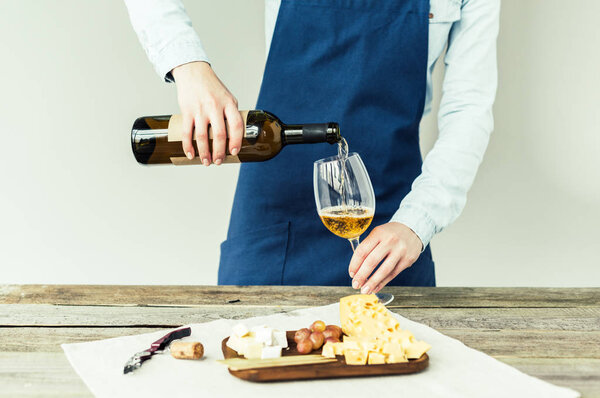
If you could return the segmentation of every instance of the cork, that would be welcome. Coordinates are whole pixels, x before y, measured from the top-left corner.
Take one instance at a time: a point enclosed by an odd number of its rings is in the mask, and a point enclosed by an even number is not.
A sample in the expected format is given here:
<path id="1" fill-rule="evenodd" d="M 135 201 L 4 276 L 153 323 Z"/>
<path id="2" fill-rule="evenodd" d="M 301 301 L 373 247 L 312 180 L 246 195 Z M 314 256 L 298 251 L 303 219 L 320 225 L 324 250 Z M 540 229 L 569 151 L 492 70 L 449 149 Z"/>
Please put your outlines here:
<path id="1" fill-rule="evenodd" d="M 170 343 L 170 352 L 173 357 L 177 359 L 199 359 L 203 357 L 204 350 L 203 345 L 199 342 L 189 342 L 178 341 Z"/>

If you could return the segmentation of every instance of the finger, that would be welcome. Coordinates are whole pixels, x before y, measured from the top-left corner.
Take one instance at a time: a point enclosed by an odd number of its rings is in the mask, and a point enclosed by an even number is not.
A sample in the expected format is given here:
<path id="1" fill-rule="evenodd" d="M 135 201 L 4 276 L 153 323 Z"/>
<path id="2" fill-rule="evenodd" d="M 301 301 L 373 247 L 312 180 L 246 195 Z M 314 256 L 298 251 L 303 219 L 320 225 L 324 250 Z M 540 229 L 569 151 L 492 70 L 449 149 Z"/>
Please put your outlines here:
<path id="1" fill-rule="evenodd" d="M 182 116 L 182 127 L 183 131 L 182 136 L 182 147 L 185 154 L 190 160 L 194 158 L 195 154 L 194 148 L 192 142 L 192 136 L 194 125 L 194 119 L 189 113 L 184 113 Z"/>
<path id="2" fill-rule="evenodd" d="M 362 241 L 354 252 L 351 260 L 349 266 L 349 274 L 352 279 L 358 270 L 360 266 L 366 258 L 377 245 L 379 243 L 379 239 L 377 235 L 372 231 L 363 242 Z"/>
<path id="3" fill-rule="evenodd" d="M 411 266 L 410 260 L 404 257 L 396 265 L 393 271 L 386 276 L 373 290 L 373 294 L 378 292 L 400 273 Z"/>
<path id="4" fill-rule="evenodd" d="M 352 287 L 356 289 L 362 288 L 365 282 L 379 263 L 383 261 L 391 250 L 390 246 L 380 243 L 370 252 L 363 262 L 360 266 L 353 279 Z"/>
<path id="5" fill-rule="evenodd" d="M 231 103 L 225 110 L 225 114 L 227 121 L 229 136 L 229 153 L 235 156 L 239 153 L 241 147 L 244 130 L 243 121 L 239 111 L 234 103 Z"/>
<path id="6" fill-rule="evenodd" d="M 208 121 L 205 117 L 198 115 L 195 120 L 195 126 L 196 142 L 200 159 L 205 166 L 209 166 L 211 162 L 211 158 L 210 151 L 208 143 Z"/>
<path id="7" fill-rule="evenodd" d="M 399 253 L 392 251 L 387 257 L 381 265 L 371 276 L 365 283 L 361 289 L 361 294 L 367 294 L 374 293 L 376 288 L 378 288 L 383 281 L 385 279 L 390 276 L 393 278 L 400 272 L 399 270 L 394 274 L 396 267 L 400 261 L 401 257 Z"/>
<path id="8" fill-rule="evenodd" d="M 213 113 L 210 118 L 210 122 L 211 126 L 213 146 L 212 150 L 213 162 L 217 165 L 221 164 L 225 156 L 225 152 L 227 135 L 226 130 L 224 118 L 222 111 L 219 113 Z"/>

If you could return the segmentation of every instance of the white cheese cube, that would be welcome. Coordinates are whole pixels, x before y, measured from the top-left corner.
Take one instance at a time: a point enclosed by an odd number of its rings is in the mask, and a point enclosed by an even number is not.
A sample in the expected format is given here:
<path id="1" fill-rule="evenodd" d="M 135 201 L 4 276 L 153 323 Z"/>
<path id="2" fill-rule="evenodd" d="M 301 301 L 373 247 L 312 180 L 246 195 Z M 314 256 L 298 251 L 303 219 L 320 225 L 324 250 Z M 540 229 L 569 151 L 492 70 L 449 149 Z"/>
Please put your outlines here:
<path id="1" fill-rule="evenodd" d="M 239 338 L 235 337 L 240 340 L 239 341 L 239 346 L 238 344 L 239 349 L 237 351 L 239 356 L 240 355 L 244 355 L 246 351 L 248 345 L 253 343 L 255 342 L 254 335 L 251 333 L 246 336 Z"/>
<path id="2" fill-rule="evenodd" d="M 273 345 L 273 331 L 272 329 L 265 326 L 260 326 L 262 327 L 253 328 L 252 331 L 254 332 L 256 341 L 262 343 L 267 346 L 269 346 Z"/>
<path id="3" fill-rule="evenodd" d="M 245 349 L 248 344 L 254 342 L 254 338 L 251 334 L 243 337 L 240 337 L 233 335 L 229 338 L 226 345 L 230 348 L 234 350 L 240 355 L 244 355 Z"/>
<path id="4" fill-rule="evenodd" d="M 262 350 L 261 359 L 265 359 L 276 358 L 281 357 L 282 347 L 280 346 L 266 346 L 262 348 Z"/>
<path id="5" fill-rule="evenodd" d="M 244 350 L 244 354 L 242 355 L 248 359 L 260 359 L 262 355 L 263 344 L 259 342 L 253 341 L 245 345 Z"/>
<path id="6" fill-rule="evenodd" d="M 240 355 L 241 343 L 242 343 L 241 338 L 233 334 L 229 337 L 229 338 L 226 344 L 226 346 L 234 350 L 235 351 Z"/>
<path id="7" fill-rule="evenodd" d="M 276 329 L 273 329 L 272 333 L 273 337 L 273 345 L 276 346 L 281 346 L 282 348 L 286 348 L 288 347 L 288 343 L 285 331 L 281 331 Z"/>
<path id="8" fill-rule="evenodd" d="M 246 325 L 242 323 L 240 323 L 235 325 L 232 329 L 232 335 L 234 335 L 238 337 L 243 337 L 249 334 L 250 331 Z"/>

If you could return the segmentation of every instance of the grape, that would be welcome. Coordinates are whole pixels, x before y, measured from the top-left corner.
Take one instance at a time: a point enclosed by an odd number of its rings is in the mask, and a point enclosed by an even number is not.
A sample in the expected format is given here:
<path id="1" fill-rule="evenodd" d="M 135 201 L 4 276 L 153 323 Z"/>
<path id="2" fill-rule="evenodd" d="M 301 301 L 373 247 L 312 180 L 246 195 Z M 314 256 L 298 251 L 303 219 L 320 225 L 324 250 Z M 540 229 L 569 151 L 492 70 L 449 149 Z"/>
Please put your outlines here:
<path id="1" fill-rule="evenodd" d="M 297 351 L 301 354 L 308 354 L 312 352 L 313 348 L 313 344 L 311 340 L 312 339 L 307 338 L 303 340 L 302 340 L 297 343 Z"/>
<path id="2" fill-rule="evenodd" d="M 310 341 L 312 341 L 313 347 L 313 349 L 317 350 L 318 349 L 323 345 L 324 339 L 323 333 L 319 331 L 316 331 L 310 334 Z"/>
<path id="3" fill-rule="evenodd" d="M 331 329 L 326 329 L 322 332 L 325 339 L 332 338 L 339 339 L 339 337 L 337 333 L 338 332 Z"/>
<path id="4" fill-rule="evenodd" d="M 304 328 L 297 330 L 294 337 L 294 341 L 297 343 L 298 343 L 303 340 L 308 339 L 311 333 L 309 329 L 305 328 Z"/>
<path id="5" fill-rule="evenodd" d="M 319 320 L 317 320 L 310 326 L 310 330 L 313 332 L 322 332 L 325 330 L 326 326 L 324 322 Z"/>
<path id="6" fill-rule="evenodd" d="M 341 338 L 342 334 L 342 330 L 339 326 L 335 325 L 327 325 L 325 329 L 325 331 L 331 330 L 330 331 L 332 332 L 332 336 L 334 337 Z"/>

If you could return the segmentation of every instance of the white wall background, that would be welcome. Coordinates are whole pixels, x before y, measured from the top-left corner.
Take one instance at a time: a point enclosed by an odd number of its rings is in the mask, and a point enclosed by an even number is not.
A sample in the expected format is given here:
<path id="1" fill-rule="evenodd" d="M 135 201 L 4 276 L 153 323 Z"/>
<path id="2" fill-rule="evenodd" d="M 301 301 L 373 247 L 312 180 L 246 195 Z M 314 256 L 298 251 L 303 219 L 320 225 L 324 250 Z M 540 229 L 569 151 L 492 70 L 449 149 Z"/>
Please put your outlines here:
<path id="1" fill-rule="evenodd" d="M 219 242 L 224 239 L 238 170 L 236 166 L 174 168 L 137 166 L 130 152 L 129 128 L 137 115 L 177 113 L 175 87 L 161 82 L 147 61 L 129 24 L 125 6 L 119 1 L 48 1 L 0 0 L 0 283 L 212 284 L 216 282 Z M 600 286 L 600 278 L 600 88 L 600 24 L 600 2 L 593 0 L 566 2 L 558 0 L 504 0 L 498 49 L 500 82 L 495 112 L 496 130 L 462 218 L 432 241 L 439 285 L 506 286 Z M 263 0 L 186 1 L 186 6 L 220 77 L 238 98 L 242 109 L 254 107 L 264 63 Z M 423 122 L 423 150 L 428 151 L 436 137 L 435 117 Z M 438 87 L 442 77 L 442 67 L 436 71 Z"/>

